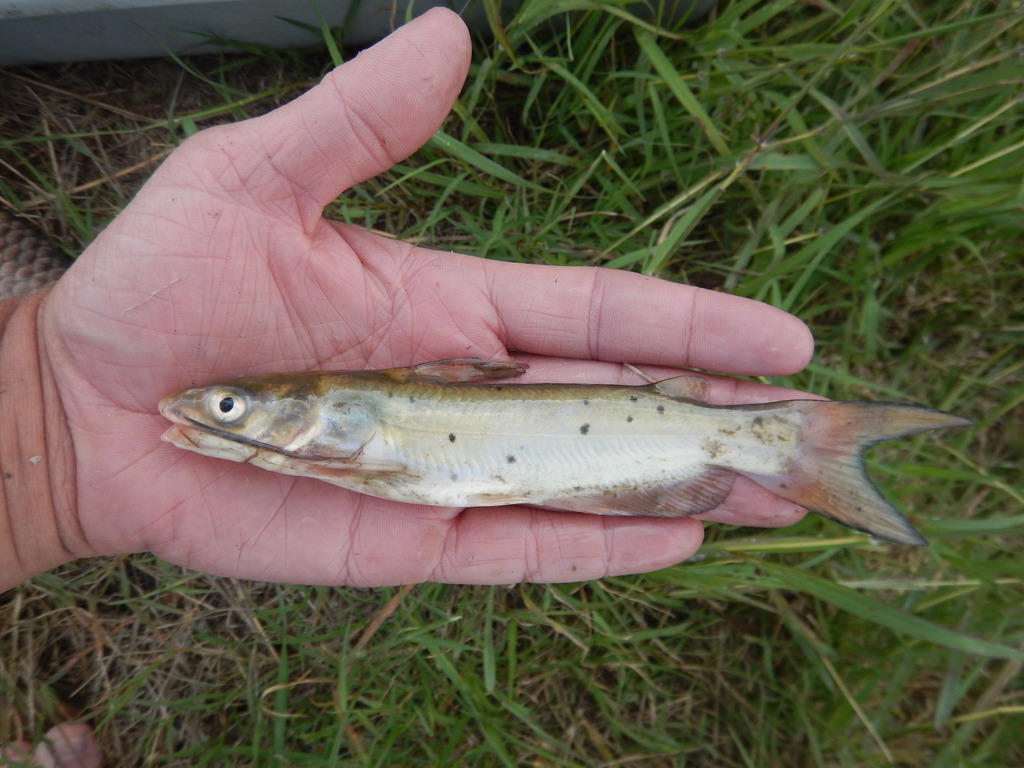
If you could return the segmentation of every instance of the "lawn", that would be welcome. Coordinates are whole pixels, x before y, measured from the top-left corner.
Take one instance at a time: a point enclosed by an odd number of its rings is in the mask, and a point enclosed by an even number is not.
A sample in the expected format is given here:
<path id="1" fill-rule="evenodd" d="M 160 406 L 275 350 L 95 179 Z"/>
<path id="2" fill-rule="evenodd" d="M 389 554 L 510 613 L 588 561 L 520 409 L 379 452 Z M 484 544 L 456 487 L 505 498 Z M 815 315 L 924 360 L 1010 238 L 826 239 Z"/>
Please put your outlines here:
<path id="1" fill-rule="evenodd" d="M 1019 553 L 1024 525 L 1024 16 L 1018 2 L 722 1 L 705 24 L 690 27 L 634 17 L 623 3 L 527 1 L 487 39 L 477 41 L 469 80 L 444 130 L 412 158 L 336 202 L 328 214 L 419 243 L 496 259 L 627 269 L 763 300 L 800 316 L 815 332 L 818 353 L 806 372 L 774 382 L 838 399 L 899 400 L 941 408 L 975 420 L 978 426 L 879 446 L 868 463 L 873 477 L 932 543 L 925 549 L 879 543 L 814 515 L 788 530 L 760 530 L 708 525 L 708 543 L 695 559 L 657 573 L 554 586 L 472 587 L 429 585 L 375 590 L 264 584 L 205 576 L 141 555 L 67 565 L 0 597 L 0 739 L 37 738 L 57 719 L 79 715 L 93 723 L 112 765 L 153 766 L 937 766 L 1024 765 L 1024 568 Z M 266 112 L 309 86 L 342 55 L 332 47 L 284 54 L 261 50 L 166 61 L 0 70 L 0 203 L 33 220 L 72 255 L 80 251 L 176 143 L 205 126 Z"/>

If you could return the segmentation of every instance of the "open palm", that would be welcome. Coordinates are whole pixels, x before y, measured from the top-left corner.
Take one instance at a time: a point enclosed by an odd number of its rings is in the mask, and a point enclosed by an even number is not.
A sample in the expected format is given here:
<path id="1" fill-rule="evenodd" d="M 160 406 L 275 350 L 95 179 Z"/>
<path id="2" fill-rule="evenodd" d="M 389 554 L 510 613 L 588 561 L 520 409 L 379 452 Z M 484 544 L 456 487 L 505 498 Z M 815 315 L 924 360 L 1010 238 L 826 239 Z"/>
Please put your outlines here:
<path id="1" fill-rule="evenodd" d="M 795 371 L 810 357 L 811 339 L 801 322 L 761 304 L 617 271 L 504 264 L 416 247 L 323 219 L 322 208 L 351 185 L 377 174 L 416 150 L 439 126 L 458 93 L 469 62 L 469 37 L 456 15 L 434 10 L 334 72 L 305 96 L 265 117 L 201 132 L 173 154 L 53 291 L 44 304 L 40 339 L 61 391 L 73 443 L 80 529 L 92 552 L 103 554 L 148 550 L 179 564 L 210 572 L 259 579 L 371 586 L 428 580 L 496 583 L 577 579 L 657 568 L 685 558 L 701 544 L 701 523 L 691 520 L 612 519 L 515 507 L 465 510 L 404 505 L 366 497 L 315 481 L 277 475 L 176 450 L 158 439 L 167 424 L 155 411 L 157 401 L 172 390 L 249 373 L 292 370 L 378 368 L 451 357 L 506 358 L 510 349 L 524 353 L 533 380 L 634 381 L 615 361 L 662 365 L 692 365 L 727 372 L 769 374 Z M 794 520 L 798 509 L 740 481 L 716 517 L 737 522 L 777 524 Z M 780 399 L 756 384 L 716 383 L 715 398 L 720 402 Z"/>

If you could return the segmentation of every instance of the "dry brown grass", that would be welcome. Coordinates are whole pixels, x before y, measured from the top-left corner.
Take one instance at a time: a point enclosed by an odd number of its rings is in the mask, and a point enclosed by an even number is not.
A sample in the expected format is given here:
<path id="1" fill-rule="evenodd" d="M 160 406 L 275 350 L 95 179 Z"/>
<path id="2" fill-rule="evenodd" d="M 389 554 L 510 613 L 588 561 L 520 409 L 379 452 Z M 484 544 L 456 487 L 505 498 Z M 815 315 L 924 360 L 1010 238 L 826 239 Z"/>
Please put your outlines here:
<path id="1" fill-rule="evenodd" d="M 0 71 L 0 183 L 0 204 L 32 220 L 53 240 L 74 256 L 92 239 L 98 227 L 118 213 L 165 156 L 191 131 L 265 112 L 292 98 L 315 81 L 316 58 L 286 62 L 256 57 L 196 57 L 188 65 L 206 78 L 202 80 L 170 60 L 113 61 L 12 68 Z"/>

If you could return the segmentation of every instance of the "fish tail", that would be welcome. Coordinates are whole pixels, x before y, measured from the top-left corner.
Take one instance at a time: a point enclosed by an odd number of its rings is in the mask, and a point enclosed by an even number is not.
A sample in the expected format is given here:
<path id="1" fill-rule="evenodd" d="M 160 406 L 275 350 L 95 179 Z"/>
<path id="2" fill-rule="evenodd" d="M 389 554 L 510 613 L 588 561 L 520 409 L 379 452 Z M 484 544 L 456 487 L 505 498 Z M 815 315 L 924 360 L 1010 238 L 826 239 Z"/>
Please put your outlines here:
<path id="1" fill-rule="evenodd" d="M 801 401 L 790 404 L 803 413 L 803 426 L 800 437 L 804 447 L 789 471 L 780 476 L 751 478 L 782 497 L 852 528 L 889 541 L 916 546 L 926 545 L 927 541 L 877 489 L 867 475 L 863 456 L 867 448 L 878 442 L 913 435 L 940 428 L 970 425 L 971 421 L 934 409 L 896 403 Z"/>

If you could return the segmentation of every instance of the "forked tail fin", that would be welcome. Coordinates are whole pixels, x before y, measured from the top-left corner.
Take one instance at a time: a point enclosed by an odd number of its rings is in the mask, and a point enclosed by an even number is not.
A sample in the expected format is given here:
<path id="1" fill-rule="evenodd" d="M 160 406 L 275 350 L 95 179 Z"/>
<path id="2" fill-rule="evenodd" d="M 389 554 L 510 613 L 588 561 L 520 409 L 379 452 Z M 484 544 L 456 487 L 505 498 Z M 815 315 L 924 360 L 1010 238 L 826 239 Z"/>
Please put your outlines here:
<path id="1" fill-rule="evenodd" d="M 877 442 L 916 434 L 940 428 L 970 425 L 971 421 L 937 410 L 904 404 L 877 402 L 792 401 L 788 405 L 803 414 L 803 426 L 800 437 L 801 448 L 789 471 L 781 476 L 750 476 L 759 484 L 784 498 L 850 527 L 883 539 L 910 545 L 924 545 L 928 542 L 882 495 L 867 476 L 863 456 L 866 449 Z"/>

